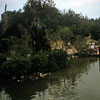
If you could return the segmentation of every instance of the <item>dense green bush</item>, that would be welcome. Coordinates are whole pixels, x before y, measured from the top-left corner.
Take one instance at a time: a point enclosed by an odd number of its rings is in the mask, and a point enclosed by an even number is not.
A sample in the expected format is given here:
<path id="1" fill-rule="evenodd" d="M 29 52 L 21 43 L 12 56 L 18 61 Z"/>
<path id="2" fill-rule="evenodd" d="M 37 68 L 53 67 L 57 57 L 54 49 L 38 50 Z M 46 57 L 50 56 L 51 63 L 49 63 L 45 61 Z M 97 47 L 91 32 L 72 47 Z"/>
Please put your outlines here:
<path id="1" fill-rule="evenodd" d="M 66 52 L 62 50 L 55 50 L 49 54 L 48 59 L 48 63 L 47 67 L 48 71 L 52 71 L 57 70 L 62 68 L 66 68 L 68 64 L 68 56 Z"/>
<path id="2" fill-rule="evenodd" d="M 17 77 L 19 78 L 20 76 L 29 74 L 30 70 L 31 63 L 29 59 L 27 58 L 21 57 L 17 57 L 19 58 L 14 58 L 10 60 L 5 62 L 5 63 L 1 65 L 0 70 L 0 77 L 2 78 L 6 78 L 4 79 L 8 78 Z"/>
<path id="3" fill-rule="evenodd" d="M 16 77 L 18 79 L 22 76 L 28 76 L 34 73 L 39 73 L 37 72 L 43 73 L 56 71 L 63 68 L 67 68 L 69 65 L 70 60 L 69 57 L 65 51 L 59 50 L 55 50 L 51 52 L 43 52 L 41 51 L 28 57 L 29 56 L 17 56 L 10 59 L 12 60 L 8 60 L 0 66 L 0 79 L 12 79 L 12 77 Z"/>
<path id="4" fill-rule="evenodd" d="M 36 54 L 31 57 L 31 71 L 34 72 L 45 72 L 46 71 L 46 67 L 48 62 L 48 54 L 49 53 L 45 52 L 40 51 L 40 52 Z"/>

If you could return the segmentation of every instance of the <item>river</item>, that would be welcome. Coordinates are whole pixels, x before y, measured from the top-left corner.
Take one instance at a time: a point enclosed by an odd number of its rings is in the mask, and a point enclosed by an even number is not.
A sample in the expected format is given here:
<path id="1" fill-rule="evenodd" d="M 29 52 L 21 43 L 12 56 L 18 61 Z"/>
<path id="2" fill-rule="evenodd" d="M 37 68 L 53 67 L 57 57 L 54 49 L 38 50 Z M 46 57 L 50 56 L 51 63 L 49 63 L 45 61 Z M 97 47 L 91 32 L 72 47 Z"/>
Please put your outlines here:
<path id="1" fill-rule="evenodd" d="M 22 83 L 16 83 L 0 84 L 0 100 L 48 100 L 48 98 L 52 98 L 55 100 L 100 100 L 100 58 L 94 58 L 90 57 L 92 58 L 79 58 L 74 61 L 70 68 L 62 70 L 55 72 L 52 73 L 51 76 L 47 77 L 43 79 L 33 81 L 29 81 L 29 80 Z"/>

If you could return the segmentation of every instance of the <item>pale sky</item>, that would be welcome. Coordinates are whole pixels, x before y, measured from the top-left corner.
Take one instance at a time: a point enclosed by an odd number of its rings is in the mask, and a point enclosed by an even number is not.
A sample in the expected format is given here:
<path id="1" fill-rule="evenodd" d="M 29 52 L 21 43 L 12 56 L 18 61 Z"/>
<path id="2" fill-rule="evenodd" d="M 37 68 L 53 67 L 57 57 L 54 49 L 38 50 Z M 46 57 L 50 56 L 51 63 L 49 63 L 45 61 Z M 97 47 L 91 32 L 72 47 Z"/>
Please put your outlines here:
<path id="1" fill-rule="evenodd" d="M 86 15 L 90 18 L 99 18 L 100 16 L 100 0 L 54 0 L 55 4 L 56 2 L 56 6 L 59 10 L 63 10 L 66 9 L 67 10 L 71 8 L 73 10 L 77 13 L 83 13 L 81 14 L 85 16 Z M 23 7 L 27 0 L 0 0 L 0 16 L 4 11 L 5 4 L 7 4 L 8 5 L 7 10 L 12 11 L 13 10 L 17 10 Z"/>

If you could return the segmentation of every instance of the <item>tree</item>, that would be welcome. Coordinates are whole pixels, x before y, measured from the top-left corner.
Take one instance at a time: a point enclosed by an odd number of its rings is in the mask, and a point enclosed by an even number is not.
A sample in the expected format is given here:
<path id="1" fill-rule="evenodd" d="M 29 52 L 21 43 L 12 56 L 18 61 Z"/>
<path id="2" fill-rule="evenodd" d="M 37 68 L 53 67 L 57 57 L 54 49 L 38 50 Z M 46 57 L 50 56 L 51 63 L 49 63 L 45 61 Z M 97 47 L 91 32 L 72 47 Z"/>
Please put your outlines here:
<path id="1" fill-rule="evenodd" d="M 61 15 L 57 8 L 55 8 L 55 5 L 53 1 L 51 0 L 29 0 L 24 7 L 24 17 L 27 24 L 30 25 L 31 23 L 32 21 L 33 23 L 34 18 L 39 18 L 41 22 L 47 26 L 49 28 L 53 28 L 54 30 L 56 26 L 60 23 L 59 20 L 59 19 Z"/>
<path id="2" fill-rule="evenodd" d="M 74 36 L 74 35 L 71 30 L 67 27 L 62 27 L 64 28 L 60 28 L 57 30 L 57 34 L 59 34 L 62 40 L 64 40 L 66 42 L 72 42 L 72 40 Z"/>
<path id="3" fill-rule="evenodd" d="M 92 37 L 97 40 L 99 40 L 100 38 L 100 23 L 96 22 L 96 23 L 92 25 L 91 30 Z"/>

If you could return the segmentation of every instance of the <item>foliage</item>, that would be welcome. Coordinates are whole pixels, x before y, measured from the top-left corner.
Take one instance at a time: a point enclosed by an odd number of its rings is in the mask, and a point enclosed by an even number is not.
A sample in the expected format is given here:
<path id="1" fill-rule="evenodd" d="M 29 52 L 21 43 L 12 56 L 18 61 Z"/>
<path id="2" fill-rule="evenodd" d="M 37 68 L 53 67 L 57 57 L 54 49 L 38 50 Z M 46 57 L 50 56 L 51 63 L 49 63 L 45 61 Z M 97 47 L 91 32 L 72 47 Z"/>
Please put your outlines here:
<path id="1" fill-rule="evenodd" d="M 47 26 L 49 27 L 47 28 L 55 28 L 55 27 L 58 23 L 59 19 L 58 21 L 60 15 L 61 15 L 58 10 L 58 9 L 54 7 L 55 5 L 53 1 L 51 0 L 41 0 L 43 1 L 39 0 L 29 0 L 24 7 L 24 16 L 26 23 L 30 25 L 31 23 L 34 19 L 32 18 L 38 18 L 39 17 L 41 22 L 45 24 Z"/>
<path id="2" fill-rule="evenodd" d="M 1 65 L 0 70 L 0 76 L 2 80 L 2 78 L 5 79 L 12 79 L 10 78 L 15 77 L 20 78 L 20 76 L 24 75 L 28 75 L 30 70 L 29 71 L 30 67 L 30 64 L 31 66 L 29 59 L 22 57 L 18 57 L 20 56 L 17 57 L 7 61 L 3 64 Z"/>
<path id="3" fill-rule="evenodd" d="M 35 51 L 44 50 L 49 50 L 46 48 L 49 48 L 50 49 L 48 41 L 49 40 L 52 39 L 54 39 L 55 40 L 60 38 L 66 42 L 70 42 L 69 41 L 73 43 L 77 41 L 77 37 L 81 35 L 84 37 L 89 35 L 90 34 L 93 36 L 91 37 L 97 40 L 100 39 L 100 18 L 93 20 L 95 19 L 89 19 L 86 15 L 85 18 L 82 14 L 78 14 L 73 11 L 74 10 L 69 9 L 68 11 L 64 11 L 64 13 L 63 13 L 56 8 L 53 0 L 28 0 L 26 4 L 24 5 L 23 10 L 22 12 L 21 8 L 19 11 L 7 11 L 8 24 L 8 28 L 7 29 L 3 34 L 2 30 L 3 20 L 0 21 L 0 48 L 1 48 L 0 52 L 6 51 L 4 52 L 6 52 L 10 50 L 12 48 L 16 48 L 20 47 L 21 49 L 23 48 L 22 52 L 25 51 L 29 51 L 25 49 L 29 47 L 27 46 L 24 47 L 26 48 L 21 47 L 22 45 L 21 40 L 22 42 L 23 36 L 24 35 L 26 35 L 26 37 L 30 37 L 29 40 L 29 42 L 27 44 L 31 46 L 28 48 L 33 48 L 33 44 L 36 44 L 34 48 L 38 49 Z M 37 26 L 36 28 L 38 32 L 38 36 L 36 33 L 36 29 L 32 30 L 32 26 L 34 22 L 34 20 L 38 20 L 36 19 L 40 20 L 37 23 L 38 28 Z M 14 40 L 10 40 L 12 36 L 17 39 L 20 43 L 18 44 L 9 42 L 10 41 L 15 42 Z M 9 44 L 5 43 L 6 42 L 1 40 L 4 39 L 10 39 L 8 42 Z M 44 27 L 46 31 L 42 32 L 44 31 L 39 28 Z M 45 33 L 45 36 L 41 35 Z M 36 39 L 35 43 L 34 43 L 34 39 Z M 5 50 L 5 46 L 7 47 Z M 28 41 L 23 41 L 26 42 Z M 47 39 L 48 37 L 48 40 Z"/>
<path id="4" fill-rule="evenodd" d="M 68 67 L 68 61 L 69 63 L 68 58 L 68 56 L 66 52 L 62 50 L 55 50 L 51 52 L 48 57 L 48 67 L 47 65 L 48 69 L 47 67 L 48 71 L 56 71 L 56 70 Z"/>
<path id="5" fill-rule="evenodd" d="M 45 72 L 46 70 L 46 68 L 48 60 L 48 53 L 46 52 L 40 51 L 40 52 L 31 57 L 31 61 L 32 63 L 31 67 L 31 71 L 36 72 Z"/>
<path id="6" fill-rule="evenodd" d="M 100 38 L 100 22 L 99 20 L 96 22 L 94 22 L 96 23 L 91 26 L 91 33 L 93 34 L 91 34 L 94 39 L 99 40 Z"/>
<path id="7" fill-rule="evenodd" d="M 7 11 L 8 19 L 8 28 L 5 33 L 4 37 L 8 36 L 14 36 L 21 37 L 21 32 L 19 28 L 19 25 L 23 25 L 29 32 L 30 30 L 29 26 L 30 27 L 35 18 L 39 18 L 41 23 L 46 26 L 48 30 L 53 30 L 52 33 L 48 33 L 51 34 L 56 33 L 56 30 L 58 26 L 63 27 L 68 27 L 70 31 L 71 30 L 74 35 L 78 35 L 89 36 L 87 35 L 91 34 L 93 38 L 98 40 L 100 37 L 99 35 L 100 31 L 99 29 L 100 25 L 100 18 L 93 20 L 95 19 L 89 19 L 86 15 L 85 18 L 82 14 L 78 14 L 73 11 L 74 10 L 69 9 L 69 10 L 62 13 L 55 7 L 55 4 L 53 0 L 28 0 L 28 1 L 23 8 L 24 9 L 22 13 L 22 10 L 16 11 Z M 1 19 L 0 23 L 0 27 L 2 27 L 2 22 L 3 22 Z M 59 28 L 58 30 L 60 30 Z M 1 33 L 1 29 L 0 31 Z"/>
<path id="8" fill-rule="evenodd" d="M 60 26 L 57 30 L 57 34 L 61 35 L 58 37 L 62 37 L 60 38 L 66 42 L 71 42 L 74 36 L 74 35 L 71 30 L 67 27 L 60 28 Z"/>
<path id="9" fill-rule="evenodd" d="M 79 52 L 83 51 L 86 47 L 85 39 L 83 39 L 83 36 L 79 35 L 77 36 L 76 37 L 76 38 L 74 42 L 74 45 L 75 47 L 78 51 Z"/>
<path id="10" fill-rule="evenodd" d="M 21 76 L 25 76 L 27 77 L 32 74 L 35 73 L 41 72 L 43 73 L 55 71 L 59 69 L 66 68 L 69 66 L 70 59 L 69 61 L 68 56 L 66 52 L 61 50 L 55 50 L 52 52 L 45 52 L 41 51 L 35 54 L 31 54 L 31 56 L 19 56 L 17 55 L 11 58 L 10 60 L 4 61 L 4 59 L 1 61 L 3 62 L 0 67 L 0 78 L 3 79 L 12 79 L 12 77 L 17 77 L 15 78 L 20 79 Z"/>

